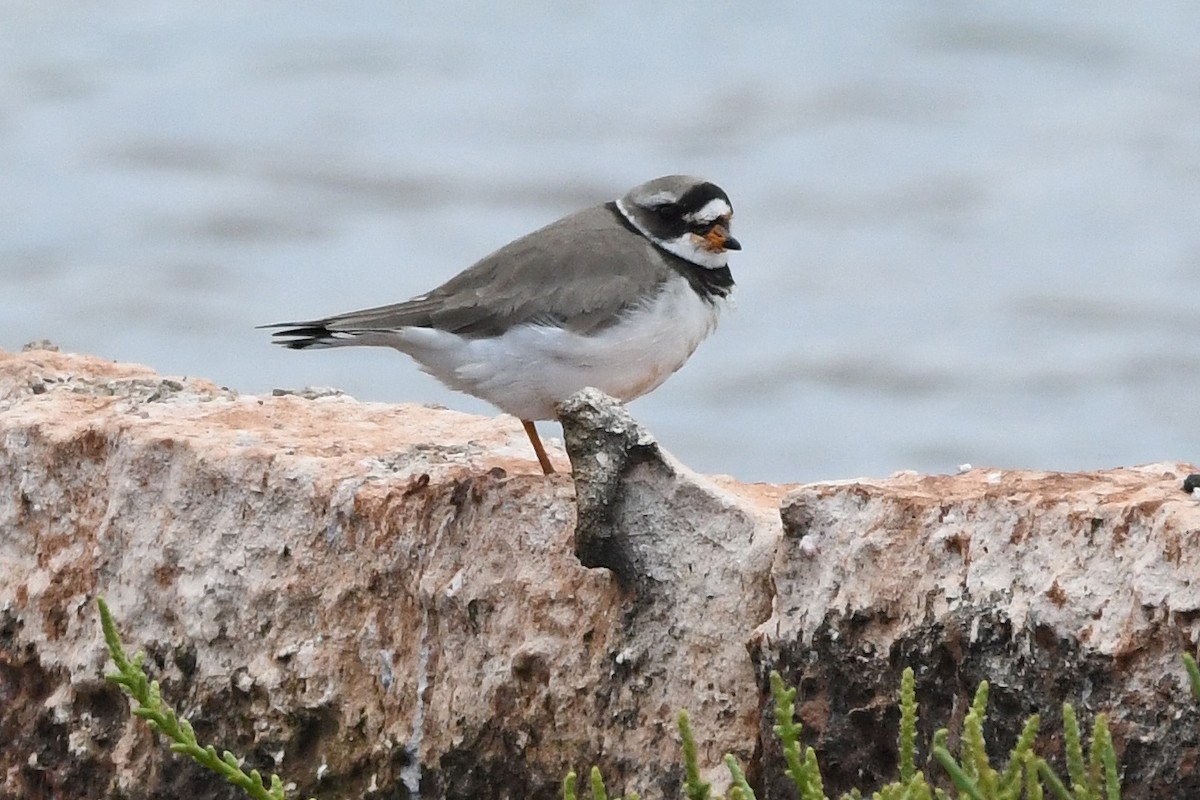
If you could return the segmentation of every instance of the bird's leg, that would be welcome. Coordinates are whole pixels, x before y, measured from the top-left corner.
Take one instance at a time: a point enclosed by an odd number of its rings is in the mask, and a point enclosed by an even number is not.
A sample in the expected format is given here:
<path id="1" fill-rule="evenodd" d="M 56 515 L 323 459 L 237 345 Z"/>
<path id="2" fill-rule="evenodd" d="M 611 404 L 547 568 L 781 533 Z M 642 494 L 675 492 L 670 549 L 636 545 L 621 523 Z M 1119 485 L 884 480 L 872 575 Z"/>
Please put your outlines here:
<path id="1" fill-rule="evenodd" d="M 551 463 L 540 439 L 534 422 L 529 420 L 520 420 L 523 426 L 533 447 L 543 471 L 547 475 L 555 473 L 555 469 Z"/>

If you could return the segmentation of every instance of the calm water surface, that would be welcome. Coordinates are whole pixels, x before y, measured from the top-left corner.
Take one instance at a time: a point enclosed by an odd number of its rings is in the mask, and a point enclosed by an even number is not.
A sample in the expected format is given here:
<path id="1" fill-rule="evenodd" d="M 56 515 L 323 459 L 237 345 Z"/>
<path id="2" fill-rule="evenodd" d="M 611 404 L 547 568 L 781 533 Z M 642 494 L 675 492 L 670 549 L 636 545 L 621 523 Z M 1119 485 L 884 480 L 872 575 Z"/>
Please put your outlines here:
<path id="1" fill-rule="evenodd" d="M 165 373 L 206 377 L 242 391 L 332 384 L 366 400 L 431 402 L 490 415 L 488 405 L 448 391 L 390 350 L 285 353 L 252 326 L 401 300 L 430 288 L 515 236 L 658 174 L 699 173 L 724 185 L 737 207 L 737 306 L 681 373 L 630 408 L 668 448 L 698 470 L 780 482 L 888 474 L 898 469 L 951 472 L 960 464 L 1081 470 L 1200 455 L 1200 3 L 1001 4 L 885 3 L 860 5 L 611 3 L 598 10 L 547 2 L 500 8 L 363 2 L 348 16 L 328 4 L 259 1 L 245 8 L 135 0 L 103 5 L 56 2 L 0 4 L 0 348 L 46 336 L 66 349 L 149 364 Z"/>

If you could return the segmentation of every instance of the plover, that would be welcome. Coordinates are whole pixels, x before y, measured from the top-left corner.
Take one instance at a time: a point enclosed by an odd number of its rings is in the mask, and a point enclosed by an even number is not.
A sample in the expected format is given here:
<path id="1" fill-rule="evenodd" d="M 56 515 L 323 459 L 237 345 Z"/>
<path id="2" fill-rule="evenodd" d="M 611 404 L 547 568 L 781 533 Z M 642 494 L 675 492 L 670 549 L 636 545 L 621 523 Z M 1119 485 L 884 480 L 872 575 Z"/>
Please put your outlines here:
<path id="1" fill-rule="evenodd" d="M 427 372 L 451 388 L 479 397 L 521 420 L 545 474 L 554 472 L 533 421 L 556 419 L 558 403 L 589 385 L 626 402 L 657 388 L 684 363 L 715 328 L 721 307 L 734 286 L 727 254 L 742 247 L 729 233 L 733 210 L 727 194 L 715 184 L 695 177 L 672 175 L 642 183 L 617 200 L 582 210 L 509 243 L 437 288 L 404 302 L 307 321 L 272 324 L 276 343 L 294 349 L 387 345 L 409 355 Z"/>

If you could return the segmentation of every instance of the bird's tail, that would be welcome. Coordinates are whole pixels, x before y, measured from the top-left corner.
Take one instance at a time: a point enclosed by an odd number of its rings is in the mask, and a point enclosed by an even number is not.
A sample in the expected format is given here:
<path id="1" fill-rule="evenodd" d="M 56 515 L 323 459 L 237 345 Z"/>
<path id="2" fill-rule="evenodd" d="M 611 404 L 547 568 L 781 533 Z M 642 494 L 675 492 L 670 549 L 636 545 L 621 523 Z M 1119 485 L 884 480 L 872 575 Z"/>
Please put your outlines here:
<path id="1" fill-rule="evenodd" d="M 257 326 L 262 329 L 278 328 L 272 334 L 273 343 L 291 349 L 321 349 L 362 344 L 362 341 L 355 341 L 358 337 L 352 332 L 333 330 L 321 322 L 290 322 Z"/>

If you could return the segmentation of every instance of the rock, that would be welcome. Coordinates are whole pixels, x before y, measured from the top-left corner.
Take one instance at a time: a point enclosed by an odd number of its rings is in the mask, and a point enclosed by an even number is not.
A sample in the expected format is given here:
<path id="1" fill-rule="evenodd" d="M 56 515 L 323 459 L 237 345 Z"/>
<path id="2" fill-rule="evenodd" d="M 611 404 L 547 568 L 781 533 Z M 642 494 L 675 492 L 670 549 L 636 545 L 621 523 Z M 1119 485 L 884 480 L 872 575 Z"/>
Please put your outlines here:
<path id="1" fill-rule="evenodd" d="M 424 797 L 556 797 L 566 769 L 601 764 L 612 784 L 673 789 L 682 776 L 674 730 L 674 713 L 686 705 L 712 742 L 712 764 L 724 749 L 752 757 L 758 696 L 743 634 L 727 636 L 740 593 L 727 582 L 741 573 L 718 563 L 687 577 L 653 566 L 672 585 L 693 591 L 707 573 L 727 620 L 687 612 L 709 600 L 703 592 L 673 608 L 662 591 L 633 602 L 608 570 L 583 568 L 573 553 L 574 489 L 569 475 L 543 477 L 518 422 L 414 407 L 359 403 L 345 396 L 239 396 L 205 381 L 162 378 L 146 368 L 42 351 L 0 356 L 0 568 L 0 659 L 4 663 L 0 766 L 12 796 L 235 797 L 237 792 L 167 752 L 100 678 L 107 664 L 93 602 L 105 596 L 131 648 L 142 647 L 165 696 L 191 716 L 200 737 L 245 754 L 251 767 L 283 773 L 306 796 L 405 796 L 418 787 Z M 779 492 L 751 512 L 737 510 L 738 536 L 749 536 L 751 519 L 775 540 Z M 724 544 L 715 520 L 688 533 L 699 554 L 748 546 L 750 541 Z M 754 625 L 768 616 L 769 547 L 758 556 Z"/>
<path id="2" fill-rule="evenodd" d="M 1180 492 L 1181 479 L 1195 467 L 1175 463 L 1083 474 L 976 469 L 954 477 L 901 474 L 885 481 L 856 481 L 802 487 L 789 494 L 781 507 L 785 533 L 775 556 L 773 614 L 755 633 L 752 651 L 760 677 L 774 668 L 799 689 L 796 701 L 809 738 L 818 744 L 828 790 L 891 779 L 895 768 L 896 693 L 904 666 L 915 668 L 925 742 L 935 727 L 961 717 L 980 680 L 990 680 L 989 731 L 998 757 L 1012 747 L 1027 716 L 1042 714 L 1042 752 L 1061 755 L 1061 706 L 1071 701 L 1089 732 L 1093 714 L 1107 713 L 1124 767 L 1125 797 L 1200 797 L 1200 778 L 1194 767 L 1200 754 L 1200 718 L 1187 690 L 1179 654 L 1196 649 L 1200 605 L 1200 504 Z M 764 774 L 779 775 L 782 757 L 771 742 Z M 874 747 L 862 747 L 863 739 L 879 729 L 891 733 Z M 778 780 L 766 797 L 789 796 Z M 764 741 L 770 742 L 768 719 L 762 719 Z"/>
<path id="3" fill-rule="evenodd" d="M 622 678 L 617 703 L 634 709 L 650 701 L 660 703 L 658 711 L 638 723 L 658 726 L 663 735 L 653 741 L 654 752 L 668 754 L 666 764 L 675 769 L 679 761 L 672 714 L 686 707 L 708 744 L 710 764 L 719 765 L 725 752 L 749 762 L 755 751 L 754 736 L 744 732 L 753 725 L 759 694 L 745 642 L 748 622 L 767 619 L 771 609 L 770 568 L 781 530 L 777 509 L 781 488 L 722 486 L 692 472 L 664 452 L 619 403 L 590 388 L 569 399 L 560 410 L 576 488 L 575 551 L 583 566 L 609 568 L 624 593 L 613 613 L 620 613 L 622 647 L 614 662 Z M 671 770 L 669 780 L 654 781 L 667 797 L 676 794 L 683 773 Z M 728 780 L 723 766 L 707 776 L 719 786 Z"/>
<path id="4" fill-rule="evenodd" d="M 918 670 L 924 729 L 953 720 L 982 677 L 993 678 L 991 728 L 1002 748 L 1032 708 L 1044 713 L 1043 746 L 1057 749 L 1055 712 L 1064 700 L 1111 717 L 1128 778 L 1124 797 L 1188 796 L 1200 787 L 1193 774 L 1200 721 L 1185 693 L 1178 653 L 1196 642 L 1200 597 L 1196 582 L 1197 501 L 1180 489 L 1193 467 L 1175 464 L 1074 475 L 976 470 L 954 477 L 908 475 L 790 489 L 695 475 L 670 457 L 616 402 L 583 392 L 564 407 L 564 433 L 575 474 L 543 477 L 518 423 L 419 407 L 361 403 L 324 389 L 269 397 L 240 396 L 202 380 L 163 378 L 148 368 L 35 349 L 0 356 L 0 769 L 5 797 L 239 797 L 238 791 L 167 751 L 100 677 L 108 667 L 93 600 L 105 596 L 131 649 L 142 648 L 165 697 L 190 716 L 201 739 L 246 755 L 248 767 L 281 772 L 304 797 L 556 798 L 565 771 L 600 765 L 612 791 L 675 796 L 682 774 L 673 720 L 688 708 L 712 779 L 726 751 L 741 757 L 762 798 L 791 796 L 780 783 L 764 676 L 775 668 L 800 687 L 799 713 L 824 765 L 829 794 L 892 776 L 898 673 L 908 663 Z"/>
<path id="5" fill-rule="evenodd" d="M 760 616 L 765 620 L 769 607 L 768 571 L 780 528 L 776 505 L 783 490 L 764 492 L 764 486 L 721 485 L 696 474 L 659 448 L 651 434 L 640 426 L 623 406 L 594 389 L 584 389 L 561 406 L 561 419 L 576 486 L 575 552 L 583 566 L 609 568 L 620 583 L 633 592 L 681 597 L 729 595 L 716 571 L 738 574 L 731 587 L 746 611 L 745 601 L 762 610 Z"/>

